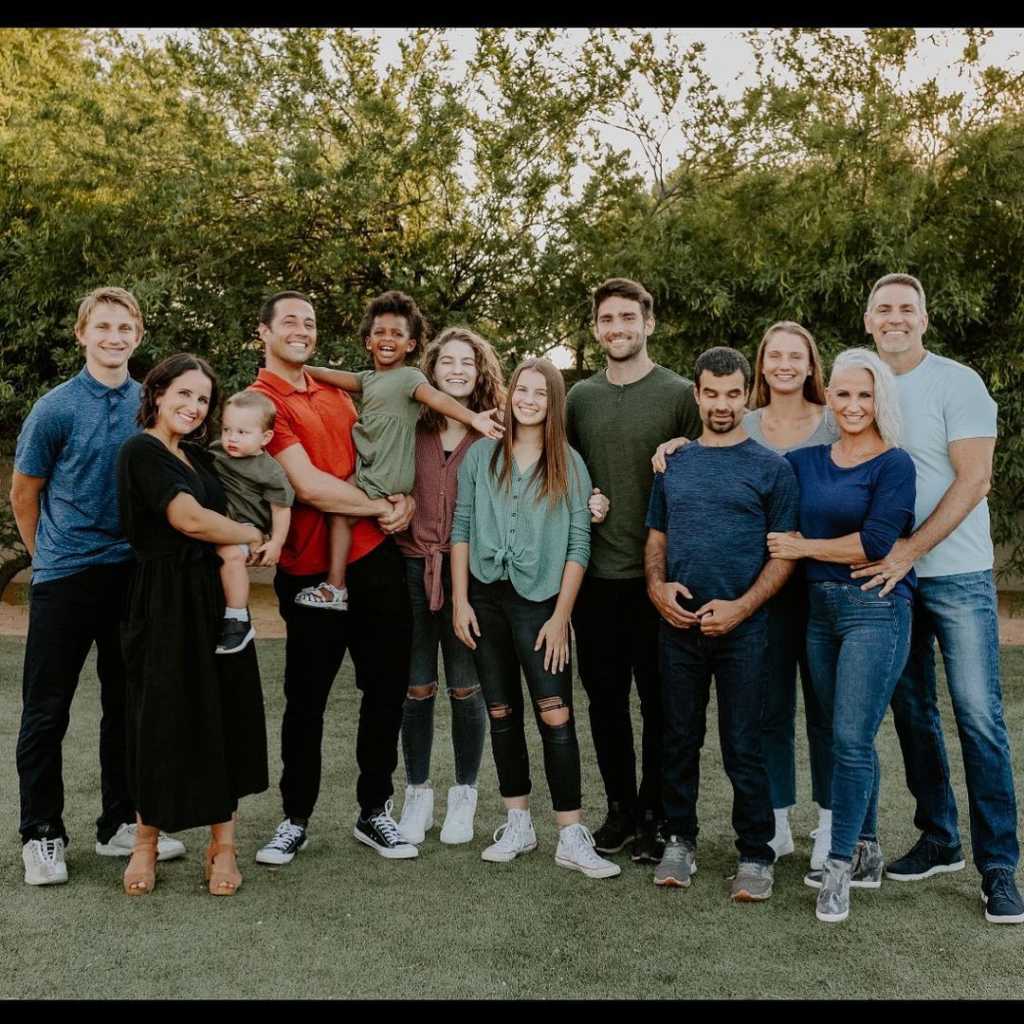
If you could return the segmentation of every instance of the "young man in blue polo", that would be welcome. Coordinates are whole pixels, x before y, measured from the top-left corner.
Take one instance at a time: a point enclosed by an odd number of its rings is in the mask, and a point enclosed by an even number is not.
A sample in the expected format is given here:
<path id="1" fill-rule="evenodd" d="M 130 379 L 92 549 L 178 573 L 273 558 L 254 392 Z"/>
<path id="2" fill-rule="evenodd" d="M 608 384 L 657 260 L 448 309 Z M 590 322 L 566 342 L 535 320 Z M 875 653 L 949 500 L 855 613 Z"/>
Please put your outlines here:
<path id="1" fill-rule="evenodd" d="M 102 715 L 100 727 L 101 813 L 97 821 L 96 853 L 108 856 L 129 856 L 133 843 L 136 816 L 125 773 L 125 678 L 119 635 L 121 608 L 134 566 L 132 551 L 120 530 L 114 465 L 121 443 L 137 431 L 140 385 L 128 375 L 128 360 L 142 339 L 143 321 L 137 301 L 121 288 L 100 288 L 87 295 L 80 304 L 74 333 L 86 357 L 83 370 L 36 401 L 18 436 L 10 498 L 21 538 L 31 556 L 33 573 L 23 679 L 23 708 L 16 755 L 20 786 L 21 830 L 26 883 L 40 886 L 68 881 L 61 748 L 81 670 L 92 643 L 96 644 Z M 180 856 L 186 850 L 180 841 L 160 835 L 159 859 Z"/>

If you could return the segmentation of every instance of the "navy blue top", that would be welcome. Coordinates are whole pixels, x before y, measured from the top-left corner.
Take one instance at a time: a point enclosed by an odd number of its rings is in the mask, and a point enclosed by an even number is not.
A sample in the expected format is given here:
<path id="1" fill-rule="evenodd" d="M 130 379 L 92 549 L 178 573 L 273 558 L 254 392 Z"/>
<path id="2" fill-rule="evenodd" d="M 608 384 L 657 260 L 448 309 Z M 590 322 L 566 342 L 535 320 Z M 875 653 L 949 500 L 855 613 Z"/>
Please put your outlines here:
<path id="1" fill-rule="evenodd" d="M 136 421 L 142 386 L 131 377 L 115 389 L 98 382 L 84 366 L 78 375 L 54 388 L 36 402 L 23 425 L 16 445 L 15 469 L 25 475 L 47 478 L 40 496 L 40 513 L 33 561 L 33 584 L 62 578 L 96 565 L 123 562 L 133 558 L 133 553 L 120 528 L 115 469 L 120 444 L 139 430 Z"/>
<path id="2" fill-rule="evenodd" d="M 833 463 L 830 444 L 790 451 L 785 457 L 793 466 L 800 486 L 799 527 L 804 537 L 815 539 L 834 539 L 858 532 L 864 551 L 870 561 L 885 558 L 898 538 L 909 537 L 913 530 L 916 495 L 916 471 L 910 455 L 901 448 L 892 448 L 857 466 L 844 468 Z M 852 579 L 848 565 L 805 559 L 806 576 L 809 582 L 830 581 L 860 587 L 864 579 Z M 917 577 L 912 569 L 891 592 L 911 601 Z"/>
<path id="3" fill-rule="evenodd" d="M 767 560 L 766 533 L 773 531 L 788 531 L 796 529 L 799 497 L 796 477 L 785 459 L 749 438 L 735 445 L 723 447 L 704 446 L 698 442 L 687 444 L 667 458 L 665 474 L 655 474 L 645 525 L 667 534 L 667 580 L 684 584 L 694 597 L 682 605 L 692 611 L 712 599 L 735 600 L 752 586 Z M 754 616 L 765 614 L 764 605 Z"/>

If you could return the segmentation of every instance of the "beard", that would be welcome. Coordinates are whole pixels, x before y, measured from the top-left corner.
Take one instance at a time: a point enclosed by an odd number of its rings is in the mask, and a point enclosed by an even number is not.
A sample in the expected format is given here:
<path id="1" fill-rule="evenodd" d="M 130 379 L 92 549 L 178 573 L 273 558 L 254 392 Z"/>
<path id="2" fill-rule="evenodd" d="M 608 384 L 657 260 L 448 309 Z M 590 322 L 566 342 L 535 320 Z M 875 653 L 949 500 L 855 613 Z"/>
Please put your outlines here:
<path id="1" fill-rule="evenodd" d="M 625 349 L 615 353 L 612 349 L 610 345 L 607 347 L 603 346 L 605 354 L 608 360 L 613 361 L 626 361 L 633 358 L 643 349 L 646 340 L 642 335 L 630 341 Z"/>
<path id="2" fill-rule="evenodd" d="M 738 422 L 738 417 L 736 413 L 731 413 L 728 420 L 716 421 L 709 416 L 705 423 L 708 428 L 713 432 L 720 433 L 727 433 L 735 428 Z"/>

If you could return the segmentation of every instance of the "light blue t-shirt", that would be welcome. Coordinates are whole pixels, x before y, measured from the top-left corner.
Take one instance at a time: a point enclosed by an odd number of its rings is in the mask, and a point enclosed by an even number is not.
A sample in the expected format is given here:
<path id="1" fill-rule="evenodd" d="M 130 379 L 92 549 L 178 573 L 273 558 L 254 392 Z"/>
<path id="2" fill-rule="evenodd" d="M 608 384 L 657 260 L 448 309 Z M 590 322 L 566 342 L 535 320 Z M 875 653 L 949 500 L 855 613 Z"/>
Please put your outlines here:
<path id="1" fill-rule="evenodd" d="M 915 512 L 915 530 L 928 518 L 953 482 L 955 475 L 948 451 L 949 442 L 969 438 L 997 436 L 997 406 L 979 375 L 972 369 L 951 359 L 927 352 L 923 360 L 911 371 L 895 376 L 903 420 L 902 447 L 911 455 L 917 471 L 917 490 Z M 988 500 L 984 498 L 945 540 L 914 563 L 918 577 L 933 577 L 989 570 L 994 566 Z"/>
<path id="2" fill-rule="evenodd" d="M 125 562 L 135 557 L 120 525 L 115 466 L 120 445 L 139 430 L 136 421 L 142 386 L 131 378 L 115 389 L 98 382 L 84 367 L 78 375 L 53 389 L 36 402 L 23 425 L 17 441 L 14 467 L 19 473 L 47 479 L 40 496 L 40 515 L 35 539 L 32 584 L 63 578 L 95 565 Z"/>

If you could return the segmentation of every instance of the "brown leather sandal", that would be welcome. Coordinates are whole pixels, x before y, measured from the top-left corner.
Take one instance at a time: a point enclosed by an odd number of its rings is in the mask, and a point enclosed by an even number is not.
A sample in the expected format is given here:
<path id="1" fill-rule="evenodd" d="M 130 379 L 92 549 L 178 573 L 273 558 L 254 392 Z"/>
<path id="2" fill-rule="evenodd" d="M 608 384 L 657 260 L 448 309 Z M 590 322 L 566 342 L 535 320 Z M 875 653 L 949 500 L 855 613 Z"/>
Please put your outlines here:
<path id="1" fill-rule="evenodd" d="M 230 896 L 235 894 L 242 884 L 243 879 L 235 861 L 230 869 L 214 864 L 215 858 L 224 853 L 230 852 L 233 858 L 237 858 L 237 847 L 232 843 L 227 843 L 211 841 L 206 852 L 206 861 L 204 869 L 204 877 L 208 884 L 208 890 L 212 895 L 221 896 Z"/>
<path id="2" fill-rule="evenodd" d="M 137 824 L 131 858 L 123 876 L 123 885 L 125 893 L 131 896 L 151 894 L 155 886 L 159 831 L 159 827 Z"/>

